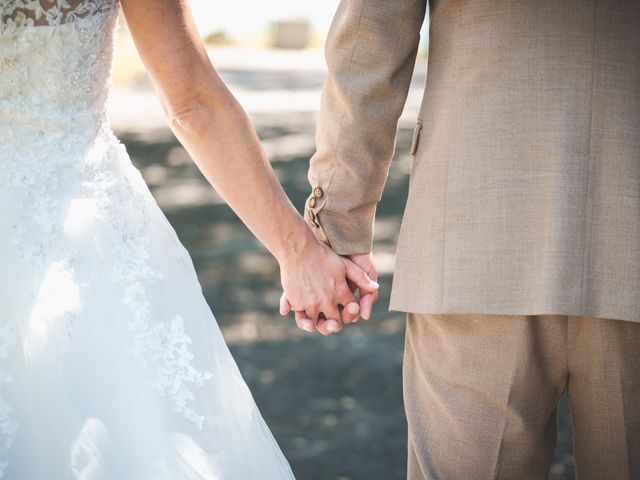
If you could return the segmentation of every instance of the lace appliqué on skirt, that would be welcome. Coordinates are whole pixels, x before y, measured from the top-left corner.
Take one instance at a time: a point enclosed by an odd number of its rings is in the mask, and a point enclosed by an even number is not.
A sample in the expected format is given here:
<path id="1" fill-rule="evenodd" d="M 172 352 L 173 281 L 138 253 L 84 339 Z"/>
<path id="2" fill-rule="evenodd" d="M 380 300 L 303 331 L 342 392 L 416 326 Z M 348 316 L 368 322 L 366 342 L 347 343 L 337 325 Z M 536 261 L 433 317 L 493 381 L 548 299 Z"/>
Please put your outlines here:
<path id="1" fill-rule="evenodd" d="M 166 322 L 156 322 L 152 321 L 145 285 L 162 278 L 162 275 L 149 267 L 147 246 L 149 242 L 146 221 L 148 217 L 144 196 L 130 184 L 116 179 L 113 168 L 98 168 L 92 172 L 86 171 L 87 177 L 94 179 L 84 184 L 93 191 L 91 196 L 95 201 L 95 211 L 101 230 L 96 236 L 98 250 L 113 260 L 111 279 L 123 294 L 123 303 L 129 307 L 131 314 L 129 325 L 132 341 L 132 354 L 143 367 L 152 369 L 155 375 L 154 386 L 160 394 L 172 398 L 174 411 L 193 422 L 201 429 L 205 418 L 192 407 L 195 397 L 189 386 L 201 386 L 214 375 L 210 372 L 197 370 L 193 365 L 193 355 L 189 349 L 191 338 L 186 334 L 183 320 L 179 315 Z M 112 135 L 106 132 L 99 137 L 98 143 L 103 143 L 94 156 L 108 163 L 115 162 L 118 156 L 127 157 L 124 148 Z M 95 169 L 88 163 L 86 169 Z"/>

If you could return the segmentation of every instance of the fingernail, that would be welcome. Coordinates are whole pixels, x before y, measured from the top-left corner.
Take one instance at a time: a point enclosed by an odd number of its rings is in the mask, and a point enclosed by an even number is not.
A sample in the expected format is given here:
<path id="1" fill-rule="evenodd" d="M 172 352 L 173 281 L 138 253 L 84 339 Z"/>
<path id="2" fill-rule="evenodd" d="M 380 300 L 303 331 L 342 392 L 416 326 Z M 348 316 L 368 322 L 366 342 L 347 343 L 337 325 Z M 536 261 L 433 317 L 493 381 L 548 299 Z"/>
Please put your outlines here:
<path id="1" fill-rule="evenodd" d="M 379 288 L 379 284 L 376 282 L 372 280 L 371 280 L 369 284 L 371 287 L 372 288 L 378 289 Z"/>
<path id="2" fill-rule="evenodd" d="M 358 313 L 360 309 L 358 305 L 354 303 L 353 303 L 349 305 L 348 308 L 349 313 L 354 314 Z"/>
<path id="3" fill-rule="evenodd" d="M 327 328 L 330 332 L 335 333 L 339 331 L 340 329 L 338 322 L 334 321 L 329 321 L 327 324 Z"/>
<path id="4" fill-rule="evenodd" d="M 307 324 L 304 324 L 303 327 L 304 330 L 309 333 L 313 333 L 314 329 L 314 328 Z"/>

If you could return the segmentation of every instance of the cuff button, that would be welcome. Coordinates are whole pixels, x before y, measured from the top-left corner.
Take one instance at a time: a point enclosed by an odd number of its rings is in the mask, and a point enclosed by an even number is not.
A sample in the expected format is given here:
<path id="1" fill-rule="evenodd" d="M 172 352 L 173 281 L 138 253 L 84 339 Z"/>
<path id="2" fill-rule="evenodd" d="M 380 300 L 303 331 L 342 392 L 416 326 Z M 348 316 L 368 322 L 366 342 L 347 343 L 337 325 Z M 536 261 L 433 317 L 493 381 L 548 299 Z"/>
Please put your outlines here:
<path id="1" fill-rule="evenodd" d="M 315 187 L 313 192 L 315 197 L 317 198 L 321 198 L 322 197 L 324 193 L 321 187 Z"/>
<path id="2" fill-rule="evenodd" d="M 311 197 L 309 201 L 309 205 L 312 209 L 313 208 L 316 206 L 317 201 L 315 196 L 313 197 Z"/>

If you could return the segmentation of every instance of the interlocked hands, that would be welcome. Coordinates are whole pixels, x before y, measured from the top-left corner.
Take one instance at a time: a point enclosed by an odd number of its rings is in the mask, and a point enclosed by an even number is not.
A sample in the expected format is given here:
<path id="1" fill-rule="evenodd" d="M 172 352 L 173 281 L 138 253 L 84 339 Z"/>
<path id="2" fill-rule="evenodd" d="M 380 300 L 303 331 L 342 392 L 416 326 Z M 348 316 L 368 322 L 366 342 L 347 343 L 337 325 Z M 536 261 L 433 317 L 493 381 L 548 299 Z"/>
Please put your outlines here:
<path id="1" fill-rule="evenodd" d="M 309 332 L 317 331 L 326 336 L 341 331 L 344 325 L 357 322 L 361 318 L 369 320 L 373 307 L 378 298 L 377 274 L 371 253 L 343 257 L 338 255 L 323 243 L 315 242 L 297 259 L 288 259 L 281 263 L 281 279 L 284 292 L 280 301 L 280 312 L 284 317 L 292 310 L 295 314 L 295 320 L 299 329 Z"/>

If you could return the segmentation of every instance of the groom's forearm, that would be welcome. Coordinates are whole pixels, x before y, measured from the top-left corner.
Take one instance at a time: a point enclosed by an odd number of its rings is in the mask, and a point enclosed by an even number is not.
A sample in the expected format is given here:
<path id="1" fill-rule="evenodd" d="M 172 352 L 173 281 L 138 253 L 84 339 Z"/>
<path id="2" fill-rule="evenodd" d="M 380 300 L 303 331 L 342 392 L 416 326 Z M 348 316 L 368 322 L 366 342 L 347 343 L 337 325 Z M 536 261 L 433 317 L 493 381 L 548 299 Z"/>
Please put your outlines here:
<path id="1" fill-rule="evenodd" d="M 342 0 L 329 34 L 326 49 L 328 76 L 324 88 L 316 140 L 317 150 L 311 160 L 309 175 L 313 193 L 306 202 L 306 218 L 319 239 L 324 241 L 340 254 L 367 253 L 371 248 L 375 211 L 387 177 L 390 162 L 394 151 L 397 123 L 407 97 L 419 42 L 419 34 L 425 14 L 426 0 Z"/>

